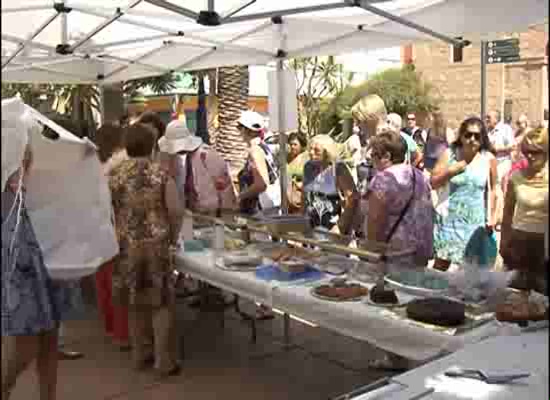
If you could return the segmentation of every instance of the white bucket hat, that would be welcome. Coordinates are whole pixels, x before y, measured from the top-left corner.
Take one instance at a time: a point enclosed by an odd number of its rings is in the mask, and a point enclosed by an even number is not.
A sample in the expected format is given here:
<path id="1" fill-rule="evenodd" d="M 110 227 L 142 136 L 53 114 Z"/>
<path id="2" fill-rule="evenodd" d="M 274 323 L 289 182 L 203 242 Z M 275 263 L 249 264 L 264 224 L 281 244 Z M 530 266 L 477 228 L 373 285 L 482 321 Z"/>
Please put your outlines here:
<path id="1" fill-rule="evenodd" d="M 242 112 L 240 117 L 237 122 L 239 124 L 253 131 L 258 132 L 262 131 L 265 126 L 265 118 L 258 113 L 250 110 Z"/>
<path id="2" fill-rule="evenodd" d="M 168 124 L 164 136 L 159 139 L 158 143 L 160 151 L 169 154 L 176 154 L 183 151 L 188 152 L 195 151 L 203 142 L 201 138 L 193 135 L 188 129 L 185 121 L 175 120 Z"/>

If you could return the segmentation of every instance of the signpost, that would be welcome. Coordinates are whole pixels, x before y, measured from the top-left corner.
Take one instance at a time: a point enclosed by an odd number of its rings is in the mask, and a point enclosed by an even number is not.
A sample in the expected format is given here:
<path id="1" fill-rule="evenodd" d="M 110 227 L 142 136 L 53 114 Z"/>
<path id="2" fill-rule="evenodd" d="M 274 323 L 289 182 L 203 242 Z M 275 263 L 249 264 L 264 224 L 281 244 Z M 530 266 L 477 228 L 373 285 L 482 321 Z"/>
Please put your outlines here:
<path id="1" fill-rule="evenodd" d="M 486 114 L 486 64 L 500 64 L 517 62 L 521 60 L 520 53 L 520 43 L 518 38 L 511 38 L 507 39 L 481 42 L 481 108 L 480 113 L 483 120 Z"/>
<path id="2" fill-rule="evenodd" d="M 487 42 L 486 50 L 485 52 L 487 59 L 487 64 L 506 63 L 517 62 L 521 60 L 520 55 L 519 39 L 515 38 L 500 40 L 491 41 Z"/>

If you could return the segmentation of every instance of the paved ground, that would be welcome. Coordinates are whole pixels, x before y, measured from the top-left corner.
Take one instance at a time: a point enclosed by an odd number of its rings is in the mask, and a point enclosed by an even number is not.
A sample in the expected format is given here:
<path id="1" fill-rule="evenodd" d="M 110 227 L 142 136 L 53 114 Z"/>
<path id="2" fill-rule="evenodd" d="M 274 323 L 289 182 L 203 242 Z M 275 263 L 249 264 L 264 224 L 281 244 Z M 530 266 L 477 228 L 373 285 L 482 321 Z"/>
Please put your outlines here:
<path id="1" fill-rule="evenodd" d="M 327 399 L 378 379 L 384 375 L 367 369 L 366 362 L 380 354 L 369 345 L 314 327 L 297 322 L 292 322 L 293 343 L 298 346 L 286 351 L 279 343 L 282 339 L 282 319 L 278 317 L 274 321 L 264 322 L 259 327 L 257 344 L 251 344 L 249 327 L 233 311 L 226 313 L 225 328 L 221 327 L 219 315 L 214 313 L 199 313 L 181 302 L 178 306 L 179 328 L 184 344 L 183 373 L 179 376 L 160 381 L 149 372 L 135 372 L 131 370 L 128 354 L 119 352 L 103 336 L 97 318 L 67 323 L 67 348 L 82 351 L 87 355 L 83 360 L 61 362 L 59 373 L 59 400 L 117 400 L 182 399 L 205 400 L 225 398 L 230 399 L 292 399 L 311 400 Z M 18 381 L 11 400 L 27 400 L 38 399 L 34 370 L 28 370 Z"/>

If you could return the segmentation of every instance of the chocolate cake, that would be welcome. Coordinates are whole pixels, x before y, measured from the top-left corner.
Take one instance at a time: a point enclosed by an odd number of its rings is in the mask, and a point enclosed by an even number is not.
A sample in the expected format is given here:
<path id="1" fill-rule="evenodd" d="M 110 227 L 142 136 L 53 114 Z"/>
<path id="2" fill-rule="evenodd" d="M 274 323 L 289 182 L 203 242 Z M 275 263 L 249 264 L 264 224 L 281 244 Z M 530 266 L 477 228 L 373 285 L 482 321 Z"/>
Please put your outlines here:
<path id="1" fill-rule="evenodd" d="M 370 298 L 374 303 L 381 304 L 397 304 L 398 300 L 397 296 L 394 290 L 390 289 L 386 289 L 383 285 L 375 285 L 370 291 Z"/>
<path id="2" fill-rule="evenodd" d="M 314 289 L 315 293 L 320 296 L 330 298 L 336 300 L 350 300 L 362 297 L 368 294 L 368 289 L 361 285 L 354 283 L 349 284 L 339 285 L 336 286 L 332 285 L 322 285 Z"/>
<path id="3" fill-rule="evenodd" d="M 465 304 L 443 298 L 426 298 L 424 299 L 417 299 L 410 302 L 407 306 L 406 311 L 408 317 L 414 320 L 440 326 L 446 326 L 453 327 L 463 324 L 465 320 Z"/>

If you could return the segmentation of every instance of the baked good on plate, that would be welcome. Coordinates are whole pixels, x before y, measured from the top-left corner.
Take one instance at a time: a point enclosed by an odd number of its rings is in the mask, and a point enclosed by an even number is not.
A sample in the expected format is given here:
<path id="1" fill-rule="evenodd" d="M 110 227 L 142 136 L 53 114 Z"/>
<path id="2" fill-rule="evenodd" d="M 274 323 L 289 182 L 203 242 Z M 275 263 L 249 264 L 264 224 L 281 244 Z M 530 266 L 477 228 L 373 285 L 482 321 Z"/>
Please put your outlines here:
<path id="1" fill-rule="evenodd" d="M 395 290 L 385 288 L 383 285 L 376 284 L 370 291 L 370 300 L 375 303 L 380 304 L 398 304 L 398 299 Z"/>
<path id="2" fill-rule="evenodd" d="M 548 319 L 548 308 L 544 301 L 539 298 L 542 296 L 529 296 L 525 293 L 514 293 L 507 298 L 505 302 L 496 306 L 496 319 L 502 322 L 518 322 L 539 321 Z"/>
<path id="3" fill-rule="evenodd" d="M 357 299 L 367 295 L 368 293 L 368 289 L 360 284 L 354 283 L 344 283 L 336 285 L 325 284 L 314 288 L 314 292 L 319 296 L 336 300 L 341 300 L 341 301 Z"/>
<path id="4" fill-rule="evenodd" d="M 428 323 L 433 325 L 453 327 L 463 324 L 465 320 L 465 305 L 461 303 L 444 298 L 425 298 L 421 299 L 416 299 L 408 303 L 406 310 L 408 317 L 416 321 Z"/>

